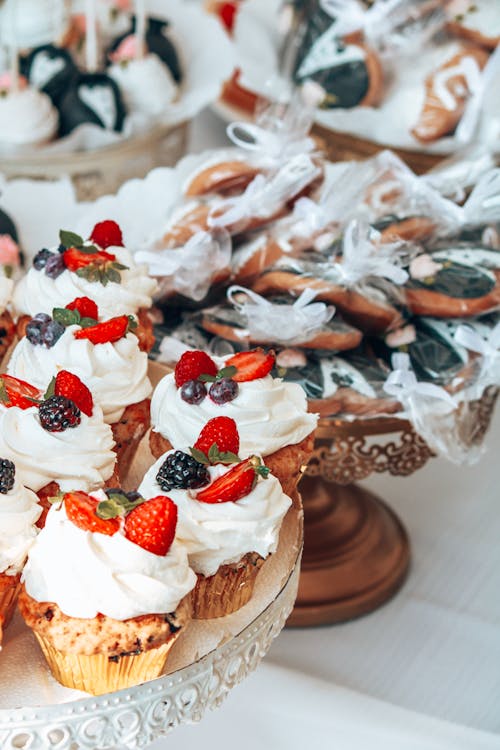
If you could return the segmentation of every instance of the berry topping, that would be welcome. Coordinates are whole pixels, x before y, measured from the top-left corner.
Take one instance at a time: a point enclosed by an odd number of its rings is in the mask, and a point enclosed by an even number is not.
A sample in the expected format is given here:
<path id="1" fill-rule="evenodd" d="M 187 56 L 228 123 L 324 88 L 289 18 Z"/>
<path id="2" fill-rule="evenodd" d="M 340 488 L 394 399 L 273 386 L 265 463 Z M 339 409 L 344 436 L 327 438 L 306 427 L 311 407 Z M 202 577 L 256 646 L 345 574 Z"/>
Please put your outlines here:
<path id="1" fill-rule="evenodd" d="M 37 404 L 41 395 L 38 389 L 24 381 L 9 375 L 4 374 L 0 376 L 0 402 L 7 407 L 12 407 L 16 406 L 22 409 L 27 409 Z"/>
<path id="2" fill-rule="evenodd" d="M 82 382 L 78 376 L 66 370 L 62 370 L 57 375 L 55 379 L 54 392 L 56 396 L 63 396 L 71 401 L 85 414 L 90 417 L 93 411 L 93 400 L 91 392 L 86 385 Z"/>
<path id="3" fill-rule="evenodd" d="M 206 386 L 200 380 L 188 380 L 180 387 L 180 395 L 183 400 L 188 403 L 193 404 L 201 403 L 207 394 Z"/>
<path id="4" fill-rule="evenodd" d="M 256 456 L 251 457 L 230 468 L 226 473 L 217 479 L 208 487 L 197 493 L 196 499 L 202 502 L 213 504 L 225 502 L 235 502 L 247 495 L 251 492 L 257 481 L 258 475 L 266 479 L 269 473 L 269 469 L 263 465 L 260 458 Z"/>
<path id="5" fill-rule="evenodd" d="M 71 310 L 76 310 L 80 314 L 81 318 L 90 318 L 98 321 L 98 308 L 96 303 L 88 297 L 83 297 L 78 297 L 68 304 L 66 305 L 66 309 Z"/>
<path id="6" fill-rule="evenodd" d="M 31 344 L 36 345 L 44 345 L 48 348 L 51 348 L 63 334 L 65 330 L 64 326 L 53 320 L 46 313 L 39 313 L 26 325 L 26 337 Z"/>
<path id="7" fill-rule="evenodd" d="M 230 378 L 222 378 L 212 383 L 209 390 L 209 396 L 215 403 L 221 405 L 229 402 L 233 400 L 237 397 L 239 390 L 238 382 Z"/>
<path id="8" fill-rule="evenodd" d="M 67 516 L 77 527 L 85 531 L 101 533 L 110 536 L 114 535 L 120 529 L 120 520 L 117 518 L 103 519 L 97 515 L 97 509 L 99 502 L 97 499 L 81 491 L 67 492 L 64 498 L 64 503 Z"/>
<path id="9" fill-rule="evenodd" d="M 119 272 L 128 268 L 117 262 L 115 255 L 107 252 L 90 243 L 85 243 L 82 237 L 74 233 L 61 230 L 60 235 L 60 240 L 65 249 L 61 257 L 66 268 L 91 282 L 99 282 L 106 286 L 109 281 L 121 283 L 121 277 Z"/>
<path id="10" fill-rule="evenodd" d="M 179 388 L 185 383 L 190 380 L 196 380 L 202 375 L 210 375 L 215 377 L 217 373 L 217 367 L 209 355 L 202 351 L 198 350 L 184 352 L 176 365 L 174 375 L 177 388 Z"/>
<path id="11" fill-rule="evenodd" d="M 13 488 L 15 481 L 15 466 L 13 462 L 7 459 L 0 458 L 0 494 L 6 494 Z"/>
<path id="12" fill-rule="evenodd" d="M 162 491 L 167 492 L 173 489 L 191 489 L 203 487 L 210 482 L 210 477 L 206 466 L 196 460 L 191 456 L 179 450 L 177 450 L 166 458 L 156 475 L 156 479 Z"/>
<path id="13" fill-rule="evenodd" d="M 90 236 L 90 240 L 104 249 L 111 246 L 124 246 L 122 232 L 118 224 L 112 220 L 106 220 L 95 225 Z"/>
<path id="14" fill-rule="evenodd" d="M 49 257 L 55 255 L 51 251 L 46 248 L 43 248 L 34 256 L 33 261 L 33 267 L 37 270 L 43 270 Z"/>
<path id="15" fill-rule="evenodd" d="M 234 1 L 232 2 L 224 2 L 219 6 L 218 13 L 221 20 L 228 32 L 232 32 L 234 27 L 235 19 L 237 9 L 237 5 Z"/>
<path id="16" fill-rule="evenodd" d="M 64 257 L 59 254 L 52 254 L 47 260 L 45 264 L 45 273 L 49 278 L 54 279 L 58 278 L 64 271 L 66 267 L 64 261 Z"/>
<path id="17" fill-rule="evenodd" d="M 194 446 L 191 450 L 192 454 L 196 460 L 205 463 L 228 463 L 233 463 L 239 460 L 238 456 L 239 446 L 239 438 L 236 423 L 231 417 L 221 416 L 209 420 L 202 430 Z"/>
<path id="18" fill-rule="evenodd" d="M 273 352 L 266 352 L 262 349 L 258 348 L 247 352 L 241 352 L 236 354 L 226 361 L 226 367 L 236 367 L 236 373 L 231 377 L 238 382 L 245 382 L 250 381 L 264 377 L 270 373 L 274 365 L 275 360 L 275 356 Z"/>
<path id="19" fill-rule="evenodd" d="M 105 322 L 84 328 L 75 332 L 74 335 L 76 339 L 87 339 L 94 344 L 114 343 L 126 335 L 129 330 L 136 327 L 135 320 L 126 315 L 116 317 L 112 318 Z"/>
<path id="20" fill-rule="evenodd" d="M 105 251 L 100 251 L 95 249 L 91 250 L 85 247 L 81 248 L 72 247 L 65 250 L 63 255 L 65 267 L 74 272 L 91 265 L 103 265 L 108 262 L 116 261 L 116 256 Z"/>
<path id="21" fill-rule="evenodd" d="M 129 513 L 125 520 L 125 536 L 131 541 L 148 551 L 161 556 L 165 556 L 170 548 L 174 538 L 177 522 L 177 507 L 171 499 L 165 496 L 158 496 L 142 503 Z"/>
<path id="22" fill-rule="evenodd" d="M 80 410 L 74 402 L 64 396 L 54 395 L 39 404 L 39 415 L 41 426 L 46 430 L 52 432 L 60 432 L 70 428 L 77 427 L 81 421 L 81 414 Z"/>

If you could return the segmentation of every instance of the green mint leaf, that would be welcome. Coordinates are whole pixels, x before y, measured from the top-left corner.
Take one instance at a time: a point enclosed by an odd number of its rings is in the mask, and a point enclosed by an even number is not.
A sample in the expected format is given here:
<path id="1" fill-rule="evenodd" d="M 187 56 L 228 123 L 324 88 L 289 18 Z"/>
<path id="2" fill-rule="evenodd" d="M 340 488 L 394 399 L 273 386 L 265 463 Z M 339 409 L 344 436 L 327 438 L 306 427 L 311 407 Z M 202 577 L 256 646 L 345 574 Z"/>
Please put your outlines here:
<path id="1" fill-rule="evenodd" d="M 217 444 L 214 442 L 210 447 L 208 453 L 208 457 L 210 465 L 218 462 L 219 454 L 219 450 Z"/>
<path id="2" fill-rule="evenodd" d="M 83 245 L 79 248 L 82 253 L 93 255 L 91 254 L 96 254 L 99 252 L 99 248 L 94 245 Z"/>
<path id="3" fill-rule="evenodd" d="M 13 266 L 9 264 L 7 264 L 3 266 L 4 273 L 7 278 L 12 278 L 13 272 Z"/>
<path id="4" fill-rule="evenodd" d="M 132 315 L 128 315 L 128 321 L 129 319 L 128 327 L 128 331 L 133 331 L 138 327 L 138 323 L 134 316 Z"/>
<path id="5" fill-rule="evenodd" d="M 239 463 L 240 461 L 239 456 L 229 451 L 224 452 L 220 452 L 219 455 L 218 462 L 224 464 Z"/>
<path id="6" fill-rule="evenodd" d="M 216 378 L 217 377 L 212 375 L 206 374 L 201 374 L 198 378 L 198 380 L 205 383 L 206 382 L 215 382 Z"/>
<path id="7" fill-rule="evenodd" d="M 202 451 L 198 449 L 193 447 L 194 448 L 190 448 L 190 452 L 193 458 L 200 463 L 207 465 L 209 464 L 209 461 L 207 457 Z"/>
<path id="8" fill-rule="evenodd" d="M 124 270 L 129 270 L 129 267 L 120 263 L 116 261 L 113 261 L 112 263 L 112 267 L 117 270 L 119 271 Z"/>
<path id="9" fill-rule="evenodd" d="M 82 328 L 86 328 L 91 327 L 97 325 L 98 321 L 92 318 L 88 317 L 84 317 L 80 319 L 80 323 L 79 323 Z"/>
<path id="10" fill-rule="evenodd" d="M 121 282 L 121 276 L 119 272 L 115 267 L 115 263 L 111 263 L 109 267 L 104 271 L 108 281 L 112 281 L 112 282 L 120 284 Z"/>
<path id="11" fill-rule="evenodd" d="M 84 242 L 83 238 L 77 234 L 73 232 L 65 230 L 60 230 L 59 235 L 60 242 L 66 249 L 72 247 L 80 248 L 83 246 Z"/>
<path id="12" fill-rule="evenodd" d="M 216 374 L 216 379 L 219 380 L 223 378 L 231 378 L 237 372 L 237 368 L 234 366 L 227 366 L 229 367 L 225 367 L 218 371 L 217 376 Z"/>
<path id="13" fill-rule="evenodd" d="M 9 398 L 7 391 L 4 384 L 3 380 L 0 379 L 0 401 L 3 403 L 8 403 L 10 399 Z"/>
<path id="14" fill-rule="evenodd" d="M 99 502 L 96 509 L 96 515 L 103 520 L 107 520 L 115 518 L 122 515 L 122 505 L 113 498 L 108 498 L 107 500 Z"/>
<path id="15" fill-rule="evenodd" d="M 53 320 L 57 322 L 66 327 L 72 325 L 79 324 L 81 319 L 78 310 L 72 310 L 64 308 L 53 308 L 52 314 Z"/>
<path id="16" fill-rule="evenodd" d="M 48 400 L 50 398 L 54 395 L 55 395 L 55 386 L 56 378 L 52 377 L 51 381 L 50 381 L 44 394 L 44 400 Z"/>

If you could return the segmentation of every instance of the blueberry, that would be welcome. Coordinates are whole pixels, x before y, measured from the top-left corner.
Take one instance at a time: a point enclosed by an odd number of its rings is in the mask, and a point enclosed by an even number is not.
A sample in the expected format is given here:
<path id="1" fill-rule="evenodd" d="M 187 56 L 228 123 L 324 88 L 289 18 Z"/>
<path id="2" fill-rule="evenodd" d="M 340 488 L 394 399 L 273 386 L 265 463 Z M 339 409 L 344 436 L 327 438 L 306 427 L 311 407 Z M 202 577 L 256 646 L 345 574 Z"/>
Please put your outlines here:
<path id="1" fill-rule="evenodd" d="M 37 270 L 42 270 L 46 265 L 47 260 L 54 254 L 46 248 L 43 248 L 34 256 L 33 261 L 33 267 Z"/>
<path id="2" fill-rule="evenodd" d="M 45 265 L 45 272 L 48 277 L 52 279 L 56 279 L 65 269 L 66 267 L 64 263 L 63 256 L 59 254 L 52 254 L 52 257 L 48 258 Z"/>
<path id="3" fill-rule="evenodd" d="M 60 244 L 59 245 L 57 249 L 57 252 L 61 254 L 65 252 L 67 248 L 64 245 Z"/>
<path id="4" fill-rule="evenodd" d="M 38 322 L 42 324 L 50 322 L 52 320 L 50 315 L 49 315 L 45 313 L 41 312 L 36 314 L 33 318 L 33 320 Z"/>
<path id="5" fill-rule="evenodd" d="M 29 342 L 34 345 L 39 345 L 43 343 L 42 338 L 42 323 L 33 319 L 27 324 L 25 335 Z"/>
<path id="6" fill-rule="evenodd" d="M 51 348 L 57 341 L 61 337 L 65 330 L 65 327 L 59 323 L 51 320 L 42 326 L 41 335 L 42 333 L 42 341 L 46 347 Z"/>
<path id="7" fill-rule="evenodd" d="M 239 390 L 238 383 L 230 378 L 223 378 L 212 383 L 209 390 L 209 397 L 217 404 L 223 404 L 233 400 L 237 397 Z"/>
<path id="8" fill-rule="evenodd" d="M 183 400 L 191 404 L 198 404 L 207 396 L 207 390 L 205 384 L 197 380 L 188 380 L 180 387 L 180 395 Z"/>

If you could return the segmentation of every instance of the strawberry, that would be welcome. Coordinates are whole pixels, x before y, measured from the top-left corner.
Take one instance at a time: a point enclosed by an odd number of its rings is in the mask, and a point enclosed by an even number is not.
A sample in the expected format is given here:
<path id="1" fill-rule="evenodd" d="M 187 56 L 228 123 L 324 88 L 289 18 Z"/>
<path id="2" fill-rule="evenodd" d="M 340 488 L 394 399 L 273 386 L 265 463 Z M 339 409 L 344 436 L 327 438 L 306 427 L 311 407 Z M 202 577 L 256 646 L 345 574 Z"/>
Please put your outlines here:
<path id="1" fill-rule="evenodd" d="M 75 339 L 88 339 L 94 344 L 114 343 L 126 335 L 130 321 L 128 315 L 122 315 L 110 319 L 104 322 L 78 330 L 74 333 Z"/>
<path id="2" fill-rule="evenodd" d="M 240 445 L 239 436 L 236 423 L 232 418 L 224 416 L 220 416 L 209 420 L 202 430 L 197 440 L 194 445 L 194 449 L 200 451 L 208 457 L 213 450 L 212 446 L 215 444 L 216 448 L 217 457 L 224 458 L 221 454 L 227 453 L 238 454 Z"/>
<path id="3" fill-rule="evenodd" d="M 101 266 L 106 263 L 116 261 L 116 256 L 103 250 L 94 252 L 85 252 L 85 250 L 74 247 L 72 247 L 65 250 L 63 254 L 63 260 L 66 267 L 71 271 L 75 272 L 82 268 L 90 265 L 95 266 Z"/>
<path id="4" fill-rule="evenodd" d="M 177 506 L 169 497 L 160 495 L 142 503 L 134 509 L 126 516 L 124 529 L 127 539 L 148 551 L 160 556 L 166 555 L 174 539 L 177 522 Z"/>
<path id="5" fill-rule="evenodd" d="M 196 350 L 194 351 L 188 351 L 183 354 L 176 365 L 174 374 L 176 386 L 179 388 L 186 382 L 190 380 L 197 380 L 202 375 L 216 376 L 218 370 L 217 366 L 209 356 L 209 355 L 202 351 Z"/>
<path id="6" fill-rule="evenodd" d="M 269 374 L 273 367 L 275 360 L 275 356 L 273 352 L 265 352 L 263 349 L 259 348 L 246 352 L 241 352 L 236 354 L 226 361 L 225 367 L 236 367 L 236 373 L 232 375 L 232 379 L 237 382 L 245 382 L 250 381 L 264 377 Z"/>
<path id="7" fill-rule="evenodd" d="M 98 319 L 98 308 L 95 302 L 87 296 L 75 298 L 73 301 L 66 305 L 66 309 L 71 310 L 77 310 L 81 317 L 82 318 L 90 318 L 96 320 Z"/>
<path id="8" fill-rule="evenodd" d="M 122 232 L 118 224 L 112 220 L 106 220 L 95 225 L 89 239 L 104 249 L 111 246 L 124 247 Z"/>
<path id="9" fill-rule="evenodd" d="M 228 32 L 232 32 L 234 27 L 235 19 L 237 8 L 236 4 L 233 0 L 233 2 L 224 2 L 219 6 L 218 13 L 220 18 Z"/>
<path id="10" fill-rule="evenodd" d="M 235 502 L 249 494 L 255 485 L 259 475 L 266 479 L 269 472 L 269 469 L 263 465 L 260 458 L 256 456 L 251 457 L 237 464 L 206 488 L 197 493 L 196 499 L 202 502 L 213 504 L 227 502 Z"/>
<path id="11" fill-rule="evenodd" d="M 85 384 L 74 374 L 65 370 L 61 370 L 57 375 L 55 379 L 54 394 L 59 396 L 63 396 L 71 400 L 85 414 L 90 417 L 93 412 L 93 400 L 91 392 Z"/>
<path id="12" fill-rule="evenodd" d="M 31 407 L 41 398 L 41 394 L 39 390 L 27 382 L 3 373 L 0 377 L 0 401 L 4 406 L 9 407 L 17 406 L 22 409 L 26 409 Z"/>
<path id="13" fill-rule="evenodd" d="M 64 499 L 65 510 L 68 517 L 77 527 L 85 531 L 95 532 L 111 536 L 115 534 L 120 528 L 120 518 L 103 519 L 98 516 L 96 511 L 99 501 L 87 494 L 81 491 L 73 491 L 65 494 Z"/>

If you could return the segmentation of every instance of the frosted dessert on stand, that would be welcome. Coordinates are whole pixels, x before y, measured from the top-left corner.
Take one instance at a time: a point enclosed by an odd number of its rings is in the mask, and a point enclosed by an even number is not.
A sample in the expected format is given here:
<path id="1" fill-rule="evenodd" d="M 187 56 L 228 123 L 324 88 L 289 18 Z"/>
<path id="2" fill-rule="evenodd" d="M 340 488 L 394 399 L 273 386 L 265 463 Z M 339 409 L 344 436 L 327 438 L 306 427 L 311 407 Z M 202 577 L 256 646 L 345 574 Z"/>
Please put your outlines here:
<path id="1" fill-rule="evenodd" d="M 169 651 L 191 616 L 190 594 L 197 578 L 189 567 L 185 548 L 175 538 L 177 510 L 172 500 L 162 495 L 144 499 L 135 492 L 127 495 L 119 490 L 99 491 L 90 494 L 80 491 L 68 492 L 50 509 L 45 526 L 31 550 L 23 575 L 23 588 L 19 601 L 20 611 L 28 626 L 33 629 L 54 677 L 65 686 L 86 691 L 96 695 L 125 688 L 157 677 L 162 673 Z"/>
<path id="2" fill-rule="evenodd" d="M 138 491 L 146 495 L 167 492 L 179 509 L 177 537 L 186 548 L 190 565 L 197 575 L 197 583 L 193 593 L 193 618 L 206 619 L 224 616 L 238 610 L 250 600 L 258 573 L 267 557 L 277 550 L 281 522 L 293 502 L 284 493 L 278 480 L 270 474 L 262 459 L 255 455 L 239 461 L 239 434 L 234 419 L 222 416 L 211 419 L 203 428 L 190 453 L 177 450 L 168 451 L 148 470 Z"/>
<path id="3" fill-rule="evenodd" d="M 0 77 L 0 154 L 6 150 L 13 151 L 21 147 L 42 145 L 51 141 L 56 134 L 58 126 L 58 115 L 47 95 L 28 85 L 25 78 L 19 77 L 17 88 L 14 87 L 11 73 L 2 73 Z"/>

